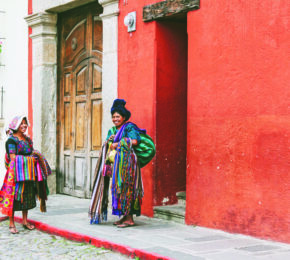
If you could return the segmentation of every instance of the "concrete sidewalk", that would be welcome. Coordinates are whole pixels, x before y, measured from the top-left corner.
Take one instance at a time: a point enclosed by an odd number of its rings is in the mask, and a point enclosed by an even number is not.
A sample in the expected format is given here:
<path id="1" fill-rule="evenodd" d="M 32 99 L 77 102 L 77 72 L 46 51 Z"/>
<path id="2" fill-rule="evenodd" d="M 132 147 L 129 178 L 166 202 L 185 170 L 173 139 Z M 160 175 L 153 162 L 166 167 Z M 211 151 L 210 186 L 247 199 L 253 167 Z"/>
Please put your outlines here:
<path id="1" fill-rule="evenodd" d="M 47 213 L 41 213 L 38 207 L 29 211 L 29 219 L 40 222 L 55 228 L 62 230 L 66 230 L 102 240 L 106 240 L 112 243 L 122 245 L 116 250 L 122 252 L 122 247 L 127 248 L 138 249 L 149 254 L 143 258 L 150 259 L 157 259 L 156 254 L 172 259 L 233 259 L 237 260 L 244 259 L 276 259 L 283 260 L 290 259 L 290 244 L 286 244 L 275 242 L 257 239 L 247 236 L 227 233 L 221 231 L 198 227 L 188 226 L 161 220 L 144 217 L 135 218 L 136 226 L 122 229 L 111 225 L 118 218 L 114 216 L 109 216 L 108 222 L 98 225 L 89 225 L 88 211 L 90 200 L 77 198 L 64 195 L 50 195 L 47 204 Z M 22 216 L 17 211 L 16 216 Z"/>

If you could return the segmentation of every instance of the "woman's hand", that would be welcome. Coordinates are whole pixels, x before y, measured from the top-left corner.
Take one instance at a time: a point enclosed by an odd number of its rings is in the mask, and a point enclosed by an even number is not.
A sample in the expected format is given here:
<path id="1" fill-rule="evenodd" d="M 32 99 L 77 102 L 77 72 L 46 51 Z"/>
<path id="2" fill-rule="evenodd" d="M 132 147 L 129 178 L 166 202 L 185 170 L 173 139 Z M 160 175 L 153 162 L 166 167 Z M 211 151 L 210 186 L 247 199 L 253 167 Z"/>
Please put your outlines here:
<path id="1" fill-rule="evenodd" d="M 134 146 L 138 145 L 138 143 L 137 139 L 132 139 L 132 145 Z"/>
<path id="2" fill-rule="evenodd" d="M 113 143 L 111 144 L 110 149 L 113 150 L 117 148 L 118 144 L 118 142 Z M 134 146 L 138 145 L 138 141 L 136 139 L 132 139 L 132 145 Z M 112 136 L 108 139 L 110 140 L 110 139 Z M 114 139 L 114 138 L 115 137 L 111 138 Z"/>
<path id="3" fill-rule="evenodd" d="M 116 135 L 112 135 L 107 139 L 110 141 L 114 140 L 115 136 Z"/>
<path id="4" fill-rule="evenodd" d="M 112 143 L 110 147 L 111 150 L 113 150 L 117 148 L 118 144 L 118 142 L 114 142 L 116 143 Z"/>

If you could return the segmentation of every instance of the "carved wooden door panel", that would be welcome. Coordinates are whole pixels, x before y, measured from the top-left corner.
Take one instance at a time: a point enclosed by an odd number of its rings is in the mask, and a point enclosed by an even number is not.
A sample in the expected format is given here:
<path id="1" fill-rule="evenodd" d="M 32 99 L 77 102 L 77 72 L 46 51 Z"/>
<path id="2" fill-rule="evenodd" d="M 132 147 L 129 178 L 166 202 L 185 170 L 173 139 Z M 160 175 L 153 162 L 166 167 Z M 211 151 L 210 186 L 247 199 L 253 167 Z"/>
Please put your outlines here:
<path id="1" fill-rule="evenodd" d="M 58 174 L 57 180 L 59 192 L 75 196 L 88 198 L 91 194 L 92 178 L 94 170 L 98 157 L 101 146 L 102 102 L 102 23 L 99 15 L 102 11 L 98 4 L 91 4 L 84 7 L 69 11 L 59 15 L 58 26 L 59 47 L 58 64 L 58 128 Z"/>

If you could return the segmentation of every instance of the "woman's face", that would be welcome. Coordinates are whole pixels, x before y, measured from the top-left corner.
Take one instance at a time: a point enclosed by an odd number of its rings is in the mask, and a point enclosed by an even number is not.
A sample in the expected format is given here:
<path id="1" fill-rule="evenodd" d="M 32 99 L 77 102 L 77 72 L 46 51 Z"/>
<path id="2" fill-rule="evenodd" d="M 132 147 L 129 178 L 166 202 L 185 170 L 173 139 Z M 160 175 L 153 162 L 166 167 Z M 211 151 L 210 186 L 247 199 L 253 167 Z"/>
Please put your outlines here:
<path id="1" fill-rule="evenodd" d="M 26 131 L 28 126 L 27 123 L 26 119 L 23 119 L 17 131 L 18 132 L 22 133 L 23 135 Z"/>
<path id="2" fill-rule="evenodd" d="M 124 117 L 118 113 L 116 111 L 112 116 L 112 121 L 113 123 L 117 128 L 121 126 L 125 123 L 125 117 Z"/>

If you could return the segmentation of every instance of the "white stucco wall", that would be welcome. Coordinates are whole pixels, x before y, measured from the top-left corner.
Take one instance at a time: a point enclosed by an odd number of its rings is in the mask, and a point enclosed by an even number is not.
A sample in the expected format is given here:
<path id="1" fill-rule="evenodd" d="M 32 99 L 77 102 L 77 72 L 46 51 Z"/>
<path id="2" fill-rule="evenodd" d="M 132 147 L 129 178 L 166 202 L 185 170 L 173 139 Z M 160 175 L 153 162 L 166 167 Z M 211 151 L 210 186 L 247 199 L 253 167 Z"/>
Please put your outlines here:
<path id="1" fill-rule="evenodd" d="M 0 11 L 0 38 L 6 38 L 1 40 L 3 42 L 2 53 L 0 53 L 0 62 L 6 66 L 0 66 L 0 87 L 3 86 L 5 91 L 4 98 L 3 114 L 6 126 L 12 117 L 18 114 L 28 114 L 28 58 L 28 28 L 24 18 L 27 14 L 27 1 L 10 0 L 8 1 L 1 1 Z M 4 141 L 0 141 L 0 185 L 2 183 L 5 172 L 3 163 L 4 149 Z M 4 135 L 3 131 L 1 131 L 1 135 Z"/>
<path id="2" fill-rule="evenodd" d="M 7 121 L 16 114 L 27 114 L 28 110 L 28 33 L 28 29 L 24 18 L 27 14 L 27 1 L 9 0 L 11 1 L 3 1 L 0 8 L 4 8 L 7 13 L 3 14 L 5 21 L 5 26 L 0 28 L 1 35 L 3 30 L 3 34 L 5 38 L 1 55 L 3 59 L 1 60 L 5 65 L 3 72 L 4 76 L 0 84 L 4 86 L 5 90 L 4 107 L 4 115 L 5 121 Z"/>

